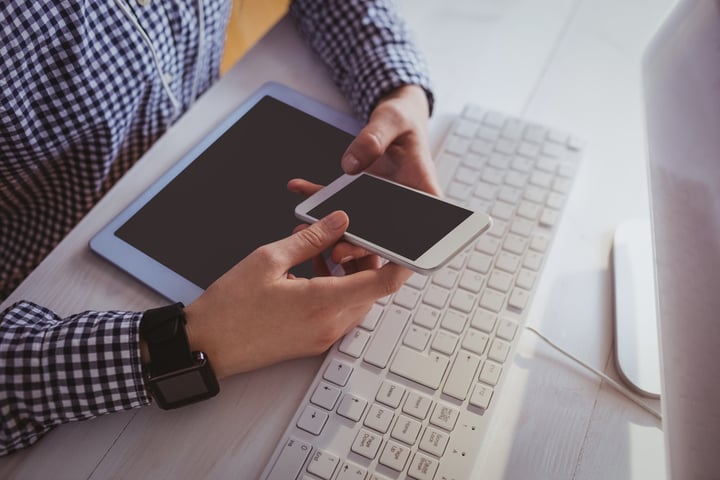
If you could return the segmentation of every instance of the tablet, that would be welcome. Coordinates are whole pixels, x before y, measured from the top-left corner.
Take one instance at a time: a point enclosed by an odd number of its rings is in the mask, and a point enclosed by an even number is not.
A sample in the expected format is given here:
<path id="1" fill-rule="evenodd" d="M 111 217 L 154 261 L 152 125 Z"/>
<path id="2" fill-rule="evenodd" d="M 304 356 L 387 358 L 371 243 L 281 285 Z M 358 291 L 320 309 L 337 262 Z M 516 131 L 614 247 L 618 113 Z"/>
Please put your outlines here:
<path id="1" fill-rule="evenodd" d="M 288 236 L 299 222 L 294 215 L 294 208 L 303 199 L 285 188 L 289 180 L 298 176 L 324 186 L 342 174 L 340 158 L 361 127 L 357 120 L 279 84 L 269 83 L 262 87 L 107 225 L 90 240 L 90 249 L 113 263 L 170 300 L 189 304 L 215 280 L 258 247 Z M 291 271 L 298 276 L 312 276 L 313 272 L 309 261 Z"/>

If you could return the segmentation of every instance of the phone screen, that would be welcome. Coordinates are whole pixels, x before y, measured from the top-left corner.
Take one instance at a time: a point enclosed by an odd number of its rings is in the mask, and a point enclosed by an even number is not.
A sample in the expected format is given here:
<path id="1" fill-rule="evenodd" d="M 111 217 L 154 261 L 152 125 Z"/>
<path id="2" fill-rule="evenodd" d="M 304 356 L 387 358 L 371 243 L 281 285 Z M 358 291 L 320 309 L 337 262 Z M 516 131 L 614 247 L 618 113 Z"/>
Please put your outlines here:
<path id="1" fill-rule="evenodd" d="M 416 260 L 466 219 L 472 215 L 472 211 L 450 204 L 439 199 L 418 193 L 368 175 L 362 175 L 308 212 L 310 216 L 319 219 L 336 210 L 344 210 L 351 221 L 347 232 L 411 260 Z"/>

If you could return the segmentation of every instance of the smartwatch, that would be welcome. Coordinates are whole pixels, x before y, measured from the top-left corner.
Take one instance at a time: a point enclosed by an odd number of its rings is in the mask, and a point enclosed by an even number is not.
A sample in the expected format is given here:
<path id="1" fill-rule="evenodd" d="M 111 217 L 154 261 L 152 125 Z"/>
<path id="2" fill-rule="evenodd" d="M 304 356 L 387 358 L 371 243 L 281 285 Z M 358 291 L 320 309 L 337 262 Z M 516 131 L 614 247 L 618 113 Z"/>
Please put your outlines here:
<path id="1" fill-rule="evenodd" d="M 182 303 L 149 310 L 144 313 L 140 325 L 140 335 L 147 345 L 151 362 L 145 366 L 145 380 L 148 389 L 160 408 L 165 409 L 173 409 L 213 397 L 219 392 L 219 385 L 208 358 L 202 351 L 191 351 L 185 327 L 186 321 Z"/>

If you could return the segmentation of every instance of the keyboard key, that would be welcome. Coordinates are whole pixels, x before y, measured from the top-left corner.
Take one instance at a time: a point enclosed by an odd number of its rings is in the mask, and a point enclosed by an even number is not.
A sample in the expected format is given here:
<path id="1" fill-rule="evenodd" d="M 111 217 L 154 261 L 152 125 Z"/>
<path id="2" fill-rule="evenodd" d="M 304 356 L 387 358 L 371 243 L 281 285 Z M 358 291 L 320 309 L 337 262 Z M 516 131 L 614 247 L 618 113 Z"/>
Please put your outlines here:
<path id="1" fill-rule="evenodd" d="M 485 277 L 481 274 L 470 271 L 464 271 L 460 278 L 459 286 L 464 289 L 478 294 L 483 286 Z"/>
<path id="2" fill-rule="evenodd" d="M 481 294 L 479 305 L 486 309 L 498 313 L 502 308 L 506 297 L 502 294 L 493 290 L 487 289 Z"/>
<path id="3" fill-rule="evenodd" d="M 468 352 L 460 352 L 457 356 L 443 388 L 443 393 L 462 401 L 466 398 L 467 394 L 476 374 L 481 361 L 480 357 Z"/>
<path id="4" fill-rule="evenodd" d="M 458 410 L 449 406 L 438 403 L 435 407 L 433 413 L 430 418 L 430 423 L 443 429 L 451 432 L 455 427 L 459 414 Z"/>
<path id="5" fill-rule="evenodd" d="M 344 336 L 338 348 L 341 352 L 358 359 L 370 338 L 370 334 L 360 329 L 356 328 Z"/>
<path id="6" fill-rule="evenodd" d="M 494 218 L 498 218 L 502 220 L 507 220 L 511 219 L 514 213 L 514 209 L 513 205 L 503 202 L 499 201 L 491 208 L 490 215 Z"/>
<path id="7" fill-rule="evenodd" d="M 370 409 L 365 419 L 364 424 L 366 426 L 381 433 L 386 433 L 394 417 L 394 411 L 388 408 L 378 404 L 373 404 Z"/>
<path id="8" fill-rule="evenodd" d="M 529 292 L 526 291 L 520 288 L 514 288 L 512 292 L 508 301 L 508 305 L 515 308 L 519 310 L 525 309 L 529 301 Z"/>
<path id="9" fill-rule="evenodd" d="M 475 245 L 475 249 L 480 252 L 490 255 L 494 255 L 497 251 L 499 247 L 500 243 L 498 239 L 488 236 L 481 236 Z M 481 273 L 486 273 L 485 271 Z"/>
<path id="10" fill-rule="evenodd" d="M 467 257 L 467 254 L 463 252 L 457 255 L 448 263 L 448 267 L 452 268 L 456 270 L 460 270 L 462 269 L 464 264 Z"/>
<path id="11" fill-rule="evenodd" d="M 406 285 L 408 285 L 416 289 L 421 290 L 426 286 L 428 279 L 427 275 L 422 275 L 418 273 L 413 273 L 411 277 L 406 281 Z"/>
<path id="12" fill-rule="evenodd" d="M 286 480 L 289 478 L 296 478 L 305 462 L 312 450 L 312 445 L 291 437 L 285 443 L 274 465 L 266 480 Z"/>
<path id="13" fill-rule="evenodd" d="M 346 461 L 340 469 L 340 471 L 336 480 L 366 480 L 367 471 L 365 468 L 355 464 L 351 462 Z"/>
<path id="14" fill-rule="evenodd" d="M 498 327 L 497 334 L 496 332 L 497 337 L 510 341 L 513 340 L 515 334 L 517 329 L 517 322 L 507 317 L 503 316 L 500 320 Z"/>
<path id="15" fill-rule="evenodd" d="M 455 179 L 457 182 L 473 186 L 475 186 L 479 179 L 480 179 L 481 173 L 480 171 L 467 167 L 460 166 L 456 171 L 455 175 Z"/>
<path id="16" fill-rule="evenodd" d="M 534 222 L 529 221 L 521 218 L 517 218 L 512 221 L 510 228 L 510 232 L 520 235 L 524 237 L 528 237 L 533 231 L 535 226 Z"/>
<path id="17" fill-rule="evenodd" d="M 532 251 L 528 251 L 525 256 L 523 261 L 523 265 L 529 269 L 535 271 L 539 271 L 543 261 L 543 257 L 538 253 Z"/>
<path id="18" fill-rule="evenodd" d="M 510 289 L 514 280 L 513 276 L 507 273 L 498 270 L 494 270 L 491 274 L 488 281 L 488 285 L 494 289 L 504 293 L 507 293 Z"/>
<path id="19" fill-rule="evenodd" d="M 548 227 L 552 227 L 558 222 L 560 215 L 559 211 L 549 208 L 543 208 L 540 216 L 539 223 L 544 226 Z"/>
<path id="20" fill-rule="evenodd" d="M 393 408 L 397 408 L 399 406 L 406 388 L 399 385 L 386 381 L 384 381 L 378 391 L 376 396 L 376 400 Z"/>
<path id="21" fill-rule="evenodd" d="M 340 458 L 326 451 L 316 451 L 313 455 L 307 467 L 307 471 L 319 477 L 324 480 L 329 480 L 332 476 L 339 463 Z"/>
<path id="22" fill-rule="evenodd" d="M 450 197 L 454 198 L 458 200 L 463 201 L 469 198 L 472 193 L 472 186 L 465 184 L 456 182 L 452 182 L 447 188 L 445 193 Z"/>
<path id="23" fill-rule="evenodd" d="M 474 312 L 471 322 L 472 326 L 484 332 L 489 333 L 493 331 L 497 318 L 497 316 L 485 310 L 479 309 Z"/>
<path id="24" fill-rule="evenodd" d="M 487 111 L 483 119 L 483 124 L 498 128 L 502 127 L 505 121 L 506 117 L 504 114 L 497 112 L 491 111 Z"/>
<path id="25" fill-rule="evenodd" d="M 402 410 L 406 413 L 416 418 L 423 420 L 426 416 L 432 404 L 431 398 L 412 392 L 409 393 Z"/>
<path id="26" fill-rule="evenodd" d="M 489 350 L 487 357 L 500 363 L 504 363 L 507 358 L 508 354 L 510 350 L 510 345 L 506 342 L 498 339 L 494 339 Z"/>
<path id="27" fill-rule="evenodd" d="M 442 328 L 458 334 L 464 332 L 465 324 L 467 320 L 467 316 L 454 310 L 450 309 L 445 312 L 441 325 Z"/>
<path id="28" fill-rule="evenodd" d="M 493 393 L 493 388 L 489 386 L 482 384 L 476 384 L 472 394 L 469 400 L 470 404 L 483 409 L 487 409 L 490 403 Z"/>
<path id="29" fill-rule="evenodd" d="M 530 220 L 537 220 L 540 214 L 541 210 L 540 205 L 530 202 L 526 201 L 522 201 L 518 206 L 517 212 L 518 216 L 520 216 Z"/>
<path id="30" fill-rule="evenodd" d="M 402 343 L 414 349 L 419 351 L 423 351 L 426 347 L 431 337 L 431 332 L 421 327 L 413 325 L 408 330 Z"/>
<path id="31" fill-rule="evenodd" d="M 520 271 L 516 280 L 516 285 L 527 290 L 529 290 L 533 288 L 535 281 L 537 275 L 531 271 L 523 268 Z"/>
<path id="32" fill-rule="evenodd" d="M 502 238 L 506 234 L 508 227 L 508 223 L 505 221 L 497 219 L 493 219 L 491 227 L 486 233 L 495 237 Z"/>
<path id="33" fill-rule="evenodd" d="M 530 244 L 530 249 L 540 252 L 545 252 L 548 247 L 550 242 L 550 238 L 546 235 L 540 233 L 536 233 L 531 239 Z"/>
<path id="34" fill-rule="evenodd" d="M 386 311 L 381 324 L 373 338 L 364 357 L 364 361 L 380 368 L 385 368 L 405 326 L 410 315 L 408 311 L 401 308 L 394 307 Z"/>
<path id="35" fill-rule="evenodd" d="M 374 330 L 381 315 L 383 310 L 382 306 L 377 304 L 373 304 L 369 312 L 367 313 L 362 322 L 359 326 L 365 329 L 370 331 Z"/>
<path id="36" fill-rule="evenodd" d="M 381 436 L 371 431 L 361 427 L 351 447 L 352 451 L 360 455 L 369 459 L 374 459 L 380 447 L 382 440 Z"/>
<path id="37" fill-rule="evenodd" d="M 438 389 L 441 381 L 449 362 L 447 358 L 441 355 L 434 353 L 428 355 L 417 352 L 406 347 L 399 347 L 391 366 L 390 371 L 398 375 L 433 389 Z"/>
<path id="38" fill-rule="evenodd" d="M 466 333 L 463 340 L 462 345 L 464 349 L 468 350 L 480 355 L 484 352 L 486 347 L 489 340 L 489 336 L 485 333 L 471 328 Z"/>
<path id="39" fill-rule="evenodd" d="M 327 366 L 323 375 L 323 378 L 339 386 L 344 386 L 349 378 L 353 370 L 354 369 L 347 364 L 339 361 L 334 358 Z"/>
<path id="40" fill-rule="evenodd" d="M 470 256 L 468 263 L 468 268 L 477 272 L 483 273 L 485 274 L 489 272 L 492 261 L 492 257 L 486 254 L 478 252 L 473 252 Z"/>
<path id="41" fill-rule="evenodd" d="M 379 460 L 379 463 L 399 472 L 404 469 L 411 450 L 406 446 L 400 444 L 391 440 L 389 440 L 386 444 L 383 452 Z"/>
<path id="42" fill-rule="evenodd" d="M 446 144 L 444 151 L 460 156 L 464 155 L 468 151 L 470 147 L 471 142 L 467 139 L 455 136 L 451 136 Z"/>
<path id="43" fill-rule="evenodd" d="M 458 275 L 457 271 L 448 268 L 444 268 L 436 272 L 432 277 L 432 282 L 437 285 L 441 286 L 445 288 L 450 289 L 454 286 L 457 281 Z"/>
<path id="44" fill-rule="evenodd" d="M 520 200 L 522 194 L 521 190 L 507 186 L 503 186 L 499 191 L 498 195 L 498 199 L 502 201 L 512 205 L 516 205 Z"/>
<path id="45" fill-rule="evenodd" d="M 474 191 L 474 195 L 479 198 L 492 201 L 496 198 L 499 189 L 497 185 L 490 184 L 485 182 L 480 181 L 476 183 L 476 186 Z"/>
<path id="46" fill-rule="evenodd" d="M 416 290 L 406 286 L 404 286 L 395 294 L 394 301 L 395 304 L 411 310 L 415 307 L 420 297 L 420 293 Z"/>
<path id="47" fill-rule="evenodd" d="M 549 207 L 560 210 L 564 204 L 565 196 L 556 192 L 550 192 L 547 197 L 546 204 Z"/>
<path id="48" fill-rule="evenodd" d="M 505 239 L 503 243 L 503 249 L 507 251 L 515 254 L 520 255 L 524 252 L 527 247 L 528 243 L 526 239 L 520 236 L 513 234 L 508 234 Z M 514 267 L 513 271 L 515 271 L 517 267 Z"/>
<path id="49" fill-rule="evenodd" d="M 438 351 L 447 355 L 452 355 L 454 351 L 458 341 L 458 337 L 450 333 L 440 330 L 436 334 L 431 346 L 432 350 Z"/>
<path id="50" fill-rule="evenodd" d="M 340 415 L 356 422 L 360 420 L 365 410 L 367 403 L 367 401 L 357 396 L 349 394 L 345 394 L 342 399 L 338 407 L 337 412 Z"/>
<path id="51" fill-rule="evenodd" d="M 311 405 L 308 404 L 298 420 L 297 425 L 300 429 L 304 430 L 314 435 L 319 435 L 326 423 L 329 417 L 329 414 Z"/>
<path id="52" fill-rule="evenodd" d="M 440 312 L 437 310 L 428 307 L 422 304 L 418 309 L 413 318 L 413 323 L 423 326 L 430 329 L 434 329 L 440 316 Z"/>
<path id="53" fill-rule="evenodd" d="M 475 137 L 475 135 L 478 129 L 478 125 L 477 123 L 465 120 L 459 120 L 455 125 L 453 132 L 457 135 L 462 137 L 471 138 Z"/>
<path id="54" fill-rule="evenodd" d="M 421 423 L 404 415 L 400 415 L 391 433 L 392 438 L 396 439 L 410 445 L 414 444 L 418 436 L 421 429 Z"/>
<path id="55" fill-rule="evenodd" d="M 523 198 L 531 202 L 538 204 L 543 204 L 548 195 L 548 191 L 544 188 L 538 186 L 532 185 L 527 185 L 524 189 L 523 194 Z"/>
<path id="56" fill-rule="evenodd" d="M 511 273 L 515 273 L 518 269 L 520 265 L 520 257 L 511 253 L 504 251 L 498 255 L 496 263 L 496 267 L 506 272 Z"/>
<path id="57" fill-rule="evenodd" d="M 431 285 L 425 293 L 423 299 L 423 303 L 424 303 L 437 308 L 441 308 L 445 306 L 450 295 L 450 291 L 444 288 L 442 288 L 436 285 Z"/>
<path id="58" fill-rule="evenodd" d="M 475 304 L 477 296 L 469 292 L 459 289 L 455 291 L 450 304 L 451 307 L 463 312 L 467 313 L 471 312 Z"/>
<path id="59" fill-rule="evenodd" d="M 419 448 L 424 451 L 430 453 L 439 457 L 443 455 L 449 439 L 449 435 L 436 429 L 431 427 L 427 427 L 424 433 L 421 441 L 419 445 Z"/>
<path id="60" fill-rule="evenodd" d="M 534 185 L 545 188 L 550 188 L 553 184 L 553 176 L 547 173 L 538 171 L 534 171 L 530 176 L 529 182 Z M 558 191 L 562 192 L 562 190 L 558 190 Z"/>
<path id="61" fill-rule="evenodd" d="M 439 461 L 435 459 L 418 452 L 415 455 L 408 470 L 408 476 L 413 479 L 420 480 L 433 480 L 434 477 L 439 465 Z"/>
<path id="62" fill-rule="evenodd" d="M 316 388 L 310 400 L 311 403 L 322 407 L 328 410 L 333 410 L 337 401 L 341 394 L 341 390 L 333 385 L 324 382 L 320 382 Z"/>
<path id="63" fill-rule="evenodd" d="M 552 183 L 552 189 L 557 192 L 564 194 L 569 193 L 571 185 L 571 181 L 566 178 L 556 178 Z"/>
<path id="64" fill-rule="evenodd" d="M 502 366 L 497 363 L 490 360 L 487 360 L 483 366 L 480 373 L 479 380 L 492 386 L 496 385 L 502 371 Z"/>

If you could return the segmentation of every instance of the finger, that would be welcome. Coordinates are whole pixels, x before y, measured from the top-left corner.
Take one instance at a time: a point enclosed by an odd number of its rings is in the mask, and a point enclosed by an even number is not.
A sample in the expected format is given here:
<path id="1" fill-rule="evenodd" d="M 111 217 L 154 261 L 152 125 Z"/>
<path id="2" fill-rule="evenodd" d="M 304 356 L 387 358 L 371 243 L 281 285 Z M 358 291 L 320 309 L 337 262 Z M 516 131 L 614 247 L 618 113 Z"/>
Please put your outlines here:
<path id="1" fill-rule="evenodd" d="M 367 168 L 381 156 L 389 146 L 405 129 L 403 117 L 393 108 L 377 108 L 373 113 L 368 123 L 351 143 L 343 156 L 341 163 L 345 172 L 349 174 L 359 173 Z"/>
<path id="2" fill-rule="evenodd" d="M 294 193 L 298 193 L 306 196 L 310 196 L 320 190 L 323 186 L 308 181 L 300 178 L 295 178 L 297 179 L 292 179 L 288 182 L 287 187 L 288 190 Z"/>
<path id="3" fill-rule="evenodd" d="M 326 261 L 322 254 L 317 256 L 313 257 L 312 261 L 314 270 L 317 276 L 330 276 L 331 274 Z"/>
<path id="4" fill-rule="evenodd" d="M 363 270 L 353 274 L 340 277 L 317 277 L 312 280 L 318 284 L 318 291 L 322 292 L 329 305 L 341 298 L 346 305 L 357 305 L 376 300 L 396 292 L 411 275 L 411 271 L 396 264 L 388 263 L 378 269 Z"/>
<path id="5" fill-rule="evenodd" d="M 294 266 L 320 254 L 339 240 L 345 232 L 349 222 L 347 214 L 341 211 L 335 211 L 308 227 L 300 229 L 290 236 L 262 247 L 272 268 L 276 269 L 274 273 L 280 274 L 285 272 Z"/>
<path id="6" fill-rule="evenodd" d="M 352 260 L 361 258 L 372 254 L 364 248 L 342 241 L 333 247 L 331 254 L 331 258 L 335 263 L 342 264 Z"/>

